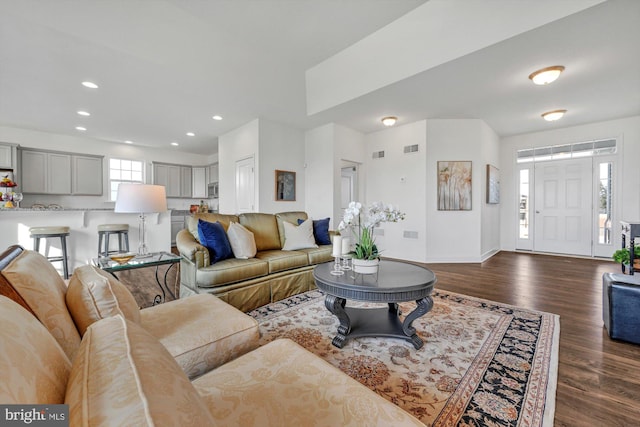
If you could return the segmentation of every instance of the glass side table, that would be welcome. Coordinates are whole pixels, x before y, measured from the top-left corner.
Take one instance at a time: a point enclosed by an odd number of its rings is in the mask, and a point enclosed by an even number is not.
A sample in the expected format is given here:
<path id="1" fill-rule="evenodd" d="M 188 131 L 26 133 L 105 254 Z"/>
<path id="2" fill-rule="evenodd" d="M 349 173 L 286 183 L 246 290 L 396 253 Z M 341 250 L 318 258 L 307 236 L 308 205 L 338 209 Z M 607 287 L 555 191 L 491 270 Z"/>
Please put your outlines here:
<path id="1" fill-rule="evenodd" d="M 166 290 L 170 293 L 173 298 L 175 298 L 174 294 L 169 288 L 167 284 L 167 276 L 169 272 L 180 260 L 180 256 L 166 252 L 156 252 L 139 257 L 137 256 L 123 264 L 119 264 L 107 257 L 93 258 L 92 264 L 109 273 L 117 279 L 116 273 L 120 271 L 151 267 L 156 267 L 155 272 L 155 276 L 156 282 L 161 292 L 154 297 L 153 306 L 164 302 L 166 298 Z M 169 265 L 164 274 L 164 287 L 161 282 L 159 268 L 162 265 Z"/>

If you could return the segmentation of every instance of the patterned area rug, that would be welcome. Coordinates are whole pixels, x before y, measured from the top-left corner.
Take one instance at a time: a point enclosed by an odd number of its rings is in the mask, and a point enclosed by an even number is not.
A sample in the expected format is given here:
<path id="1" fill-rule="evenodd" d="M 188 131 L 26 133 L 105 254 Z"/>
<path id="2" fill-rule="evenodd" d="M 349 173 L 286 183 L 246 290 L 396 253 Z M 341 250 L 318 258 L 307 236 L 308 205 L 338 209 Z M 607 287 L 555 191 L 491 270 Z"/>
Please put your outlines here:
<path id="1" fill-rule="evenodd" d="M 347 341 L 342 350 L 330 344 L 340 322 L 324 307 L 324 294 L 319 291 L 311 291 L 249 312 L 260 323 L 261 345 L 282 337 L 289 338 L 326 360 L 380 395 L 411 413 L 428 426 L 552 426 L 553 421 L 558 360 L 559 315 L 527 310 L 494 302 L 441 291 L 433 292 L 434 306 L 430 312 L 412 324 L 426 344 L 418 351 L 405 340 L 386 338 L 360 338 Z M 403 313 L 408 313 L 416 307 L 414 302 L 399 304 Z M 380 305 L 347 302 L 347 306 L 375 307 Z"/>

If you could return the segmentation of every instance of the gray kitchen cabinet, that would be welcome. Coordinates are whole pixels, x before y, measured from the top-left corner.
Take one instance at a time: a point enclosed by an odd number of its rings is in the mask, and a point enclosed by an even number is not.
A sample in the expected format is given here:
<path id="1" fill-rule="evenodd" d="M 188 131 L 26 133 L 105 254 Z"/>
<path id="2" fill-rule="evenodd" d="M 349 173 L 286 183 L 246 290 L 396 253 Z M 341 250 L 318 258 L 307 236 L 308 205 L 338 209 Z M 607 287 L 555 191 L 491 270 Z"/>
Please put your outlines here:
<path id="1" fill-rule="evenodd" d="M 172 212 L 171 219 L 171 243 L 173 247 L 176 242 L 176 237 L 179 231 L 185 228 L 185 215 L 177 214 L 174 212 Z"/>
<path id="2" fill-rule="evenodd" d="M 153 163 L 153 182 L 157 185 L 165 185 L 166 195 L 169 198 L 192 198 L 192 168 L 188 166 L 160 163 Z"/>
<path id="3" fill-rule="evenodd" d="M 208 167 L 192 167 L 192 197 L 202 199 L 207 198 L 207 183 Z"/>
<path id="4" fill-rule="evenodd" d="M 103 195 L 103 158 L 95 156 L 72 155 L 72 176 L 73 180 L 72 191 L 74 195 Z"/>
<path id="5" fill-rule="evenodd" d="M 29 194 L 76 195 L 103 195 L 103 157 L 89 155 L 31 149 L 20 149 L 21 188 L 23 193 Z"/>
<path id="6" fill-rule="evenodd" d="M 181 180 L 180 184 L 181 192 L 181 197 L 186 198 L 192 198 L 192 167 L 186 166 L 180 166 L 180 174 Z"/>
<path id="7" fill-rule="evenodd" d="M 23 193 L 44 194 L 71 194 L 71 155 L 60 153 L 31 150 L 21 150 L 21 172 L 22 170 L 21 184 Z"/>
<path id="8" fill-rule="evenodd" d="M 218 168 L 218 163 L 215 163 L 208 166 L 209 173 L 208 176 L 208 183 L 214 183 L 218 182 L 219 169 Z"/>
<path id="9" fill-rule="evenodd" d="M 14 153 L 16 149 L 16 144 L 0 143 L 0 168 L 4 169 L 13 170 L 15 169 L 15 155 Z"/>

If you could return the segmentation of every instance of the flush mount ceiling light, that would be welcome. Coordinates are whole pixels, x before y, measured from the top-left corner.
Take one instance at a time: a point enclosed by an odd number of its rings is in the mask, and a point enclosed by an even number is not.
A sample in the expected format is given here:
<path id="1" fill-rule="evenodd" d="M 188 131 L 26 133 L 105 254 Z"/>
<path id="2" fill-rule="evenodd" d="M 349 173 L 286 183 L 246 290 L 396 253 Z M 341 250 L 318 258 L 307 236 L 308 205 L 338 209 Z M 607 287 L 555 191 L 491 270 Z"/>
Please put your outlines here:
<path id="1" fill-rule="evenodd" d="M 81 84 L 85 87 L 93 89 L 97 89 L 99 86 L 96 84 L 92 82 L 88 81 L 81 82 L 83 83 Z"/>
<path id="2" fill-rule="evenodd" d="M 124 143 L 129 144 L 133 144 L 133 141 L 129 140 L 125 140 Z"/>
<path id="3" fill-rule="evenodd" d="M 394 125 L 396 122 L 397 121 L 397 117 L 393 116 L 388 116 L 381 119 L 381 120 L 384 125 L 389 127 Z"/>
<path id="4" fill-rule="evenodd" d="M 187 132 L 186 134 L 187 136 L 191 136 L 191 137 L 195 136 L 195 133 L 191 132 Z"/>
<path id="5" fill-rule="evenodd" d="M 89 112 L 80 110 L 81 111 L 77 111 L 77 114 L 83 116 L 90 116 L 90 113 Z"/>
<path id="6" fill-rule="evenodd" d="M 220 115 L 215 115 L 211 118 L 214 120 L 215 120 L 219 121 L 223 119 Z"/>
<path id="7" fill-rule="evenodd" d="M 177 142 L 171 142 L 171 145 L 174 146 L 179 146 L 179 143 Z"/>
<path id="8" fill-rule="evenodd" d="M 85 131 L 88 130 L 84 127 L 80 126 L 76 126 L 75 129 L 79 131 Z"/>
<path id="9" fill-rule="evenodd" d="M 546 85 L 556 80 L 564 70 L 566 67 L 558 65 L 544 68 L 536 71 L 530 74 L 529 78 L 534 84 L 539 85 Z"/>
<path id="10" fill-rule="evenodd" d="M 567 111 L 568 110 L 562 109 L 560 110 L 555 110 L 543 113 L 541 116 L 547 121 L 555 121 L 561 119 Z"/>

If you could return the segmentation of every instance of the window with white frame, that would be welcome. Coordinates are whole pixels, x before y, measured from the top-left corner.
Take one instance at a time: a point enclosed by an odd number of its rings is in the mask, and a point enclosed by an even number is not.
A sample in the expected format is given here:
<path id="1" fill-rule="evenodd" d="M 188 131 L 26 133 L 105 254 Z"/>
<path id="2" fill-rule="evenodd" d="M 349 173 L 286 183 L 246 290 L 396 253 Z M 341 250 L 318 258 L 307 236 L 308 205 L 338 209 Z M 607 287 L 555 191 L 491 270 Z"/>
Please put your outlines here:
<path id="1" fill-rule="evenodd" d="M 122 183 L 144 183 L 143 178 L 143 162 L 141 161 L 120 159 L 111 158 L 109 162 L 109 177 L 110 199 L 112 201 L 116 201 L 118 186 Z"/>

